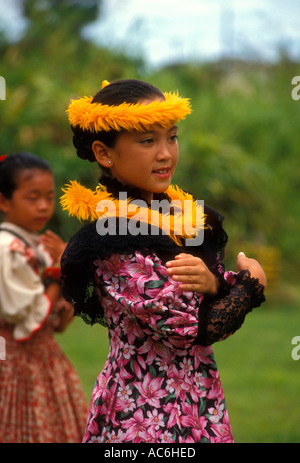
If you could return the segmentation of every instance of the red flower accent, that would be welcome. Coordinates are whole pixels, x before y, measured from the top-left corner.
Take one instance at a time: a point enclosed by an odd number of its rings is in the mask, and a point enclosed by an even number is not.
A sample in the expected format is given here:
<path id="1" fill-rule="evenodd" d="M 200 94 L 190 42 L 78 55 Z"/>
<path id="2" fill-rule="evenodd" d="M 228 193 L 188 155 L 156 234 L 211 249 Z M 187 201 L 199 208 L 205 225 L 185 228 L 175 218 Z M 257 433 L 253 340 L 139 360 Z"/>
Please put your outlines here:
<path id="1" fill-rule="evenodd" d="M 59 280 L 61 271 L 60 272 L 60 267 L 48 267 L 44 270 L 43 275 L 43 276 L 45 279 L 49 278 L 57 280 Z"/>

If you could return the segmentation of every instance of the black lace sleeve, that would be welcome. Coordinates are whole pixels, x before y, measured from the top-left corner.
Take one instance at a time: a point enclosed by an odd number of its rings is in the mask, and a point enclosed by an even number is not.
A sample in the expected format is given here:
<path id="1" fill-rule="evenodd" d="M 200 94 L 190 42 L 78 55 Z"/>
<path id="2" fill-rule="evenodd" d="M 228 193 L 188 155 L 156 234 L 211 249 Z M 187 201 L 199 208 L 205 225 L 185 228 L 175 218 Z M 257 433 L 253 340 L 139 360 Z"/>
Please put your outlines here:
<path id="1" fill-rule="evenodd" d="M 252 309 L 260 306 L 265 300 L 263 285 L 259 284 L 258 279 L 251 277 L 249 271 L 243 270 L 236 275 L 236 282 L 234 286 L 230 288 L 229 293 L 215 300 L 208 298 L 204 298 L 200 307 L 199 314 L 199 328 L 196 343 L 203 345 L 210 345 L 226 338 L 238 330 L 242 325 L 246 316 Z"/>

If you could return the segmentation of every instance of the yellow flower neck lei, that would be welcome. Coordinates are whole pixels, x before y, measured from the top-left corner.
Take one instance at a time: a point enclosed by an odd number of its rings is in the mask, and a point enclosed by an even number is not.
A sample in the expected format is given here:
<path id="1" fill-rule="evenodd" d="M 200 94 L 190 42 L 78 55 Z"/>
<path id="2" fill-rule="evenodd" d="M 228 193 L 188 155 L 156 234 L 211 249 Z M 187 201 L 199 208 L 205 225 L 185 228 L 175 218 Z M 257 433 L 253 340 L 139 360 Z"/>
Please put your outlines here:
<path id="1" fill-rule="evenodd" d="M 178 245 L 182 245 L 182 238 L 187 238 L 192 239 L 201 230 L 205 229 L 205 217 L 202 204 L 195 200 L 191 194 L 185 192 L 177 186 L 171 185 L 165 192 L 170 199 L 169 208 L 163 212 L 159 209 L 149 207 L 146 202 L 139 200 L 135 204 L 132 200 L 125 192 L 120 192 L 118 199 L 108 192 L 105 186 L 100 184 L 94 191 L 81 185 L 76 181 L 71 181 L 63 190 L 64 194 L 60 200 L 63 210 L 68 211 L 69 215 L 77 217 L 81 221 L 95 221 L 100 219 L 115 218 L 124 218 L 136 220 L 149 224 L 160 229 L 165 233 L 169 235 L 174 242 Z"/>

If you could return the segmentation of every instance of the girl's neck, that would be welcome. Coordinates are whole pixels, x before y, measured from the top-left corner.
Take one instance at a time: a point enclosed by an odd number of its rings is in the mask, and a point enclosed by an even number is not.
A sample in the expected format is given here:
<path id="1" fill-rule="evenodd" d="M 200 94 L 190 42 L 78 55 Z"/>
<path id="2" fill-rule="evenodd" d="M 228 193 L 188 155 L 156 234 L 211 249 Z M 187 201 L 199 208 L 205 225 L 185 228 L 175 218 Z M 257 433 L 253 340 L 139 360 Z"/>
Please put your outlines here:
<path id="1" fill-rule="evenodd" d="M 120 192 L 126 192 L 128 196 L 133 199 L 143 199 L 139 190 L 133 187 L 126 185 L 122 184 L 118 179 L 105 176 L 100 177 L 99 182 L 102 185 L 106 187 L 108 192 L 112 194 L 114 197 L 118 198 Z M 153 193 L 152 198 L 161 200 L 162 199 L 168 199 L 168 194 L 164 193 L 159 194 Z M 150 205 L 151 201 L 145 201 Z"/>

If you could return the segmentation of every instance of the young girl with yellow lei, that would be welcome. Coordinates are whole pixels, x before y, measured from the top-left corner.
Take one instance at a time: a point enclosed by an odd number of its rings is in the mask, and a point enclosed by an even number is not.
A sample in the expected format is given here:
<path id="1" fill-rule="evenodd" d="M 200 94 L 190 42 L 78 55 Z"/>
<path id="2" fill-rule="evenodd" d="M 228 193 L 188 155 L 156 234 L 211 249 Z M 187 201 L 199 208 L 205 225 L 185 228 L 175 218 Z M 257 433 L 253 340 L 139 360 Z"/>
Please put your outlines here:
<path id="1" fill-rule="evenodd" d="M 171 183 L 178 159 L 177 122 L 191 112 L 189 101 L 175 93 L 164 93 L 147 83 L 131 79 L 109 83 L 105 81 L 101 90 L 92 98 L 85 97 L 71 102 L 68 109 L 69 120 L 73 131 L 73 142 L 79 157 L 98 162 L 102 172 L 98 187 L 94 192 L 73 181 L 65 189 L 62 199 L 63 207 L 81 220 L 91 219 L 69 242 L 62 259 L 63 294 L 74 305 L 75 313 L 82 316 L 87 323 L 99 322 L 107 326 L 110 343 L 108 358 L 97 380 L 92 396 L 84 442 L 128 442 L 169 443 L 232 442 L 233 438 L 221 384 L 211 345 L 233 334 L 242 324 L 247 313 L 264 301 L 263 291 L 266 281 L 263 269 L 256 261 L 240 254 L 237 261 L 238 273 L 226 272 L 222 263 L 227 236 L 222 227 L 223 217 Z"/>

